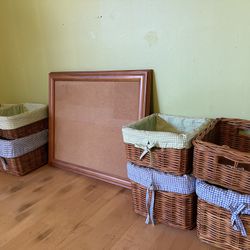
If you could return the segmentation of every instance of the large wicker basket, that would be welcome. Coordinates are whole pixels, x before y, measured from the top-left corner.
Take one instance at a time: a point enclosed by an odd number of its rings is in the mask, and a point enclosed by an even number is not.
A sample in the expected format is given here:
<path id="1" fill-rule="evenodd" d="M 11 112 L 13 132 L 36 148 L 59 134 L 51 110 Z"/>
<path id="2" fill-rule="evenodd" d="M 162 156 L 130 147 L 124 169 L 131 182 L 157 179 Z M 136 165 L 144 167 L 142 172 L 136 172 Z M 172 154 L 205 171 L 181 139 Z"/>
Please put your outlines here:
<path id="1" fill-rule="evenodd" d="M 195 177 L 226 188 L 238 191 L 243 193 L 250 194 L 250 121 L 235 119 L 217 119 L 206 129 L 198 136 L 194 142 L 194 158 L 193 169 Z"/>
<path id="2" fill-rule="evenodd" d="M 0 137 L 8 139 L 15 139 L 27 136 L 38 132 L 48 128 L 47 110 L 47 106 L 42 104 L 27 103 L 23 104 L 8 104 L 0 106 Z"/>
<path id="3" fill-rule="evenodd" d="M 130 170 L 128 170 L 128 175 L 131 180 L 132 194 L 132 201 L 134 210 L 137 214 L 147 217 L 146 222 L 148 225 L 148 219 L 151 218 L 151 222 L 157 223 L 161 223 L 165 224 L 182 229 L 187 229 L 189 230 L 194 228 L 196 224 L 196 195 L 194 191 L 195 186 L 193 184 L 194 179 L 190 177 L 188 179 L 184 180 L 187 177 L 172 176 L 169 180 L 167 176 L 167 183 L 165 183 L 165 188 L 172 190 L 178 191 L 178 185 L 173 178 L 177 179 L 183 178 L 181 182 L 183 182 L 180 186 L 184 183 L 190 186 L 187 187 L 186 194 L 180 194 L 182 193 L 155 190 L 153 195 L 149 182 L 152 182 L 148 178 L 149 176 L 153 176 L 154 181 L 156 189 L 159 188 L 159 181 L 165 174 L 160 172 L 153 170 L 153 174 L 149 168 L 144 168 L 140 175 L 145 178 L 144 186 L 132 180 L 132 179 L 136 180 L 137 178 L 131 174 Z M 128 168 L 132 166 L 141 169 L 143 168 L 129 163 L 128 163 Z M 149 208 L 148 202 L 152 203 L 152 198 L 154 203 L 153 207 Z M 144 171 L 150 171 L 145 176 Z M 151 217 L 150 212 L 154 215 Z M 177 187 L 174 186 L 177 184 Z"/>
<path id="4" fill-rule="evenodd" d="M 248 203 L 249 208 L 248 210 L 248 214 L 240 214 L 238 217 L 242 222 L 247 235 L 243 237 L 241 232 L 234 229 L 232 225 L 232 212 L 222 207 L 223 202 L 231 202 L 229 196 L 234 197 L 230 195 L 232 194 L 227 195 L 228 192 L 233 193 L 230 191 L 223 190 L 204 183 L 200 185 L 205 185 L 206 190 L 200 189 L 199 184 L 197 185 L 198 195 L 199 196 L 205 193 L 211 198 L 208 201 L 199 197 L 198 202 L 197 227 L 197 233 L 200 240 L 216 247 L 227 250 L 250 250 L 250 204 Z M 238 201 L 242 195 L 239 194 L 235 200 Z M 213 188 L 214 189 L 218 190 L 218 193 L 214 194 Z M 250 202 L 250 196 L 248 195 L 248 199 Z M 209 187 L 207 190 L 207 185 Z M 236 196 L 238 194 L 233 194 Z M 212 204 L 212 200 L 214 201 Z"/>
<path id="5" fill-rule="evenodd" d="M 181 175 L 190 173 L 192 169 L 192 160 L 193 148 L 191 142 L 199 132 L 205 128 L 210 121 L 209 119 L 201 119 L 167 115 L 161 114 L 153 114 L 134 123 L 127 126 L 124 126 L 122 130 L 124 143 L 126 148 L 127 160 L 141 166 L 151 167 L 164 172 L 172 173 L 176 175 Z"/>

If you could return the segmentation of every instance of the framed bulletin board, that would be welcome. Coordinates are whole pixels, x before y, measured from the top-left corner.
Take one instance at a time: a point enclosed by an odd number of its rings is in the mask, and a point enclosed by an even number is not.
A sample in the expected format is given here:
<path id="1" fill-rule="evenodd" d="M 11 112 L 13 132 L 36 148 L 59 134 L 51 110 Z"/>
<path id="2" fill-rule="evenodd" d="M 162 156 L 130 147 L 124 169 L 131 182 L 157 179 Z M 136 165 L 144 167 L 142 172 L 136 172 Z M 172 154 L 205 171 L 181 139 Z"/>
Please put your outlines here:
<path id="1" fill-rule="evenodd" d="M 128 124 L 149 114 L 150 112 L 150 96 L 152 76 L 152 70 L 139 70 L 135 71 L 109 71 L 87 72 L 53 72 L 49 74 L 49 165 L 68 170 L 102 180 L 125 187 L 130 187 L 126 172 L 126 161 L 125 148 L 123 144 L 121 129 L 123 125 Z"/>

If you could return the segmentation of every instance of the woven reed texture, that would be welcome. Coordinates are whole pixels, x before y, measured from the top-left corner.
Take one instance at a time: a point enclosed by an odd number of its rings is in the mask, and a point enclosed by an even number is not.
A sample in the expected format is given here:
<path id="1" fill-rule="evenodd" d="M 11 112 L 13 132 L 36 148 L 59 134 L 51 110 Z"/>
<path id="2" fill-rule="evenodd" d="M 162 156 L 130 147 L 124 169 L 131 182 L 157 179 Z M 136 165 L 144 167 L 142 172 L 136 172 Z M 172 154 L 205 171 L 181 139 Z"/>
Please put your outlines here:
<path id="1" fill-rule="evenodd" d="M 126 153 L 127 157 L 127 160 L 137 165 L 142 166 L 153 168 L 159 171 L 171 173 L 176 175 L 180 175 L 189 174 L 192 170 L 193 148 L 187 149 L 182 149 L 160 148 L 154 148 L 140 160 L 140 157 L 143 151 L 142 149 L 136 147 L 132 144 L 125 144 Z"/>
<path id="2" fill-rule="evenodd" d="M 4 158 L 5 163 L 6 162 L 7 166 L 7 170 L 4 170 L 4 168 L 0 160 L 0 171 L 14 175 L 18 176 L 22 176 L 27 174 L 32 171 L 48 163 L 48 146 L 47 144 L 43 146 L 31 152 L 19 157 L 8 159 Z"/>
<path id="3" fill-rule="evenodd" d="M 193 168 L 195 177 L 223 187 L 247 194 L 250 194 L 250 121 L 235 119 L 229 119 L 221 118 L 223 119 L 218 119 L 211 123 L 210 126 L 201 133 L 194 142 L 194 157 Z"/>
<path id="4" fill-rule="evenodd" d="M 17 139 L 19 138 L 28 136 L 35 133 L 39 132 L 48 128 L 48 119 L 46 118 L 41 120 L 25 126 L 19 128 L 8 130 L 4 130 L 0 129 L 0 137 L 7 139 Z"/>
<path id="5" fill-rule="evenodd" d="M 250 215 L 241 215 L 240 217 L 244 225 L 247 232 L 248 237 L 241 236 L 241 233 L 234 230 L 231 225 L 231 216 L 230 212 L 224 209 L 208 203 L 198 198 L 198 204 L 197 227 L 197 234 L 200 240 L 216 247 L 221 248 L 227 250 L 250 250 Z"/>
<path id="6" fill-rule="evenodd" d="M 196 197 L 195 193 L 188 195 L 179 194 L 159 191 L 155 191 L 156 197 L 155 195 L 154 217 L 157 223 L 162 223 L 182 229 L 188 229 L 190 230 L 194 228 L 196 224 Z M 135 212 L 145 217 L 146 217 L 147 213 L 146 206 L 146 188 L 134 182 L 131 182 L 132 190 L 132 201 Z"/>
<path id="7" fill-rule="evenodd" d="M 44 119 L 48 117 L 47 105 L 42 104 L 28 103 L 23 103 L 25 104 L 13 105 L 9 105 L 8 110 L 5 108 L 1 110 L 0 111 L 0 129 L 5 130 L 10 130 L 22 127 L 30 124 Z M 8 111 L 8 115 L 4 114 Z M 1 115 L 1 112 L 3 112 L 3 115 Z"/>

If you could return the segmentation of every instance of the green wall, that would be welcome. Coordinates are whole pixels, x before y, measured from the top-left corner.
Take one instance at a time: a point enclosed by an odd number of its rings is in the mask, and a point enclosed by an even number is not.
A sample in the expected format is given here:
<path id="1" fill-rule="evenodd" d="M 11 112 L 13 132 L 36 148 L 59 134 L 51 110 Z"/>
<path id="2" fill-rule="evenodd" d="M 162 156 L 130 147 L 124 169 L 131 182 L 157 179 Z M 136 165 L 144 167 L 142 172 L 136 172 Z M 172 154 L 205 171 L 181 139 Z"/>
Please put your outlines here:
<path id="1" fill-rule="evenodd" d="M 48 102 L 48 71 L 126 69 L 134 69 L 153 68 L 155 73 L 154 94 L 154 111 L 181 115 L 214 117 L 218 116 L 250 118 L 250 0 L 113 0 L 0 0 L 0 29 L 1 33 L 0 46 L 0 102 Z"/>

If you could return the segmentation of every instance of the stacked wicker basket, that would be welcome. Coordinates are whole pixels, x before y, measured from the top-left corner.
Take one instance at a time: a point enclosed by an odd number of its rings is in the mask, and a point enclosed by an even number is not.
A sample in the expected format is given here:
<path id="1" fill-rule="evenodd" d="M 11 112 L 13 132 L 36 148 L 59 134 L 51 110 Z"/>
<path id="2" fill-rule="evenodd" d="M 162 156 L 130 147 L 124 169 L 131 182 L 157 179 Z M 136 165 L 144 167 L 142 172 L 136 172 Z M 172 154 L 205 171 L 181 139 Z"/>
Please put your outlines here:
<path id="1" fill-rule="evenodd" d="M 194 175 L 197 177 L 196 190 L 198 197 L 198 210 L 197 227 L 198 237 L 203 241 L 220 248 L 229 250 L 232 249 L 250 249 L 250 121 L 235 119 L 217 119 L 211 123 L 209 127 L 200 134 L 194 142 Z"/>
<path id="2" fill-rule="evenodd" d="M 133 205 L 135 212 L 146 217 L 146 223 L 163 223 L 183 229 L 192 229 L 196 223 L 196 206 L 195 183 L 195 178 L 190 175 L 192 168 L 192 156 L 193 154 L 192 141 L 199 132 L 206 127 L 210 120 L 206 119 L 197 119 L 159 114 L 154 114 L 122 128 L 123 138 L 125 144 L 128 163 L 127 167 L 129 180 L 131 180 Z"/>
<path id="3" fill-rule="evenodd" d="M 47 163 L 48 122 L 47 117 L 47 106 L 42 104 L 35 104 L 28 103 L 24 104 L 12 104 L 0 105 L 0 171 L 1 171 L 15 175 L 24 175 L 41 166 Z"/>

